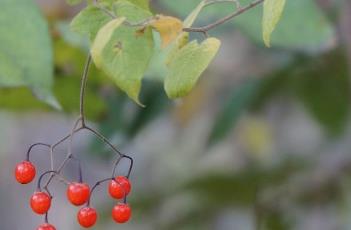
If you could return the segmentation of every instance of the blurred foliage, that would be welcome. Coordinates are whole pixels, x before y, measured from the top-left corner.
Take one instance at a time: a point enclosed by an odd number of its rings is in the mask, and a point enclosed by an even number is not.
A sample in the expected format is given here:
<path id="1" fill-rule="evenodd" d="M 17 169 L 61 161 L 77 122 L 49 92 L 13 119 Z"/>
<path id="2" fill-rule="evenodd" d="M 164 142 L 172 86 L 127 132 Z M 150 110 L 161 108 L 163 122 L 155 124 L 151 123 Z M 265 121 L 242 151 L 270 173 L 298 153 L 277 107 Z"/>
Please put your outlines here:
<path id="1" fill-rule="evenodd" d="M 328 44 L 334 35 L 332 26 L 328 21 L 322 11 L 319 9 L 314 1 L 296 0 L 292 1 L 287 1 L 283 15 L 278 27 L 274 30 L 272 37 L 272 45 L 286 48 L 290 48 L 304 50 L 315 50 Z M 261 22 L 262 16 L 262 7 L 256 7 L 224 25 L 228 31 L 237 27 L 245 33 L 254 41 L 259 44 L 262 44 Z M 235 8 L 235 4 L 228 2 L 229 3 L 218 4 L 214 6 L 207 7 L 203 12 L 199 19 L 197 24 L 204 25 L 214 21 L 221 17 L 231 13 Z M 164 0 L 159 3 L 181 17 L 185 17 L 201 1 L 197 0 Z M 240 0 L 241 6 L 248 5 L 251 1 L 249 0 Z"/>
<path id="2" fill-rule="evenodd" d="M 53 67 L 51 41 L 46 20 L 42 16 L 36 4 L 31 1 L 13 0 L 1 0 L 1 8 L 3 12 L 0 15 L 0 70 L 0 87 L 20 87 L 25 86 L 29 87 L 38 98 L 43 101 L 56 108 L 61 108 L 57 102 L 52 93 L 53 79 Z M 20 17 L 25 14 L 27 17 Z"/>
<path id="3" fill-rule="evenodd" d="M 316 120 L 320 122 L 327 131 L 332 134 L 341 134 L 343 131 L 348 120 L 349 112 L 349 108 L 350 86 L 348 78 L 349 74 L 347 61 L 345 53 L 341 50 L 336 50 L 317 56 L 313 56 L 297 55 L 294 63 L 287 67 L 274 73 L 263 81 L 256 99 L 255 98 L 254 107 L 261 108 L 271 99 L 280 95 L 284 95 L 294 97 L 300 100 L 304 105 L 306 109 Z"/>
<path id="4" fill-rule="evenodd" d="M 209 141 L 208 139 L 209 144 L 214 144 L 218 141 L 225 137 L 233 128 L 243 112 L 248 108 L 250 104 L 257 96 L 258 90 L 260 85 L 263 80 L 259 79 L 250 79 L 245 82 L 238 85 L 236 89 L 234 89 L 233 93 L 225 100 L 223 100 L 227 103 L 223 106 L 222 111 L 218 115 L 215 123 L 210 134 Z"/>

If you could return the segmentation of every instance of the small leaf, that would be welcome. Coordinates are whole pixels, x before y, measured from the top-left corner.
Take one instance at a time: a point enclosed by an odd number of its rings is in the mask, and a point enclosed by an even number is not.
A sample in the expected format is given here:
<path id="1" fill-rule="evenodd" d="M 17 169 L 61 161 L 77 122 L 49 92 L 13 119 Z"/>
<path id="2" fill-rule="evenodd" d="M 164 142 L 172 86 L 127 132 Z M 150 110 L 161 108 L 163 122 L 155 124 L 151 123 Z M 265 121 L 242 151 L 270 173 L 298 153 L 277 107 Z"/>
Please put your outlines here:
<path id="1" fill-rule="evenodd" d="M 167 94 L 169 98 L 177 98 L 185 96 L 189 93 L 196 83 L 200 76 L 203 72 L 208 66 L 216 54 L 220 46 L 220 41 L 215 38 L 207 38 L 204 42 L 200 44 L 196 41 L 191 42 L 175 53 L 169 64 L 169 72 L 165 80 L 165 89 Z"/>
<path id="2" fill-rule="evenodd" d="M 71 5 L 76 5 L 82 2 L 82 0 L 66 0 L 67 3 Z"/>
<path id="3" fill-rule="evenodd" d="M 264 42 L 267 47 L 271 47 L 270 46 L 271 35 L 279 21 L 283 12 L 286 0 L 266 0 L 264 1 L 263 12 L 262 26 L 263 32 L 263 38 Z"/>
<path id="4" fill-rule="evenodd" d="M 88 6 L 77 15 L 72 21 L 70 26 L 72 31 L 76 32 L 83 35 L 89 35 L 89 37 L 92 41 L 94 39 L 97 33 L 101 27 L 111 20 L 111 17 L 95 6 Z"/>
<path id="5" fill-rule="evenodd" d="M 122 25 L 124 19 L 119 18 L 112 21 L 105 25 L 98 33 L 92 47 L 92 56 L 96 65 L 100 68 L 110 77 L 115 81 L 116 85 L 138 104 L 141 105 L 139 101 L 139 95 L 141 87 L 141 81 L 147 68 L 153 53 L 154 44 L 151 29 L 146 29 L 144 34 L 141 36 L 137 36 L 136 33 L 138 28 Z M 117 15 L 122 16 L 127 18 L 129 22 L 139 21 L 150 17 L 150 12 L 136 6 L 127 1 L 120 0 L 116 4 Z"/>
<path id="6" fill-rule="evenodd" d="M 184 21 L 184 27 L 191 27 L 202 10 L 206 5 L 206 1 L 201 1 L 198 5 L 188 16 Z"/>
<path id="7" fill-rule="evenodd" d="M 162 40 L 162 44 L 161 47 L 164 48 L 168 45 L 175 39 L 176 39 L 181 32 L 182 32 L 183 26 L 182 21 L 181 21 L 177 18 L 169 16 L 157 15 L 155 19 L 150 24 L 152 28 L 159 32 Z"/>

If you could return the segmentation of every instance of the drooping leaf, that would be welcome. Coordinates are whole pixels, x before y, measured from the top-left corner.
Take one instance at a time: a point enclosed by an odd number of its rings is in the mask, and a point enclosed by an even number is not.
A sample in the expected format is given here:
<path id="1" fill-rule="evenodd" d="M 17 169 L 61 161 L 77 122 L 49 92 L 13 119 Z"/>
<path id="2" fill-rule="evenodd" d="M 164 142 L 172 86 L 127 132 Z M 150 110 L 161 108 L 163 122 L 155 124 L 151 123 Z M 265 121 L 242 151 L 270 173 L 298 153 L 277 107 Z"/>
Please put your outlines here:
<path id="1" fill-rule="evenodd" d="M 209 144 L 214 144 L 216 143 L 226 136 L 235 125 L 240 116 L 250 105 L 255 98 L 259 91 L 262 80 L 258 79 L 253 79 L 243 83 L 237 87 L 227 101 L 222 110 L 217 117 L 209 137 Z"/>
<path id="2" fill-rule="evenodd" d="M 162 40 L 162 44 L 161 47 L 164 48 L 170 44 L 171 42 L 175 40 L 182 31 L 183 27 L 182 21 L 181 21 L 177 18 L 169 16 L 157 15 L 155 19 L 150 24 L 155 30 L 159 32 Z"/>
<path id="3" fill-rule="evenodd" d="M 52 106 L 56 108 L 60 107 L 58 103 L 52 94 L 53 76 L 53 69 L 52 46 L 47 23 L 40 13 L 36 5 L 30 0 L 26 1 L 16 0 L 0 0 L 2 13 L 0 15 L 0 70 L 0 87 L 13 87 L 26 86 L 31 88 L 36 97 Z"/>
<path id="4" fill-rule="evenodd" d="M 173 98 L 177 98 L 182 97 L 188 94 L 194 86 L 198 80 L 200 76 L 208 66 L 212 60 L 215 56 L 220 46 L 220 40 L 213 38 L 209 38 L 200 44 L 196 40 L 188 44 L 181 49 L 172 57 L 169 63 L 169 72 L 165 80 L 165 89 L 168 97 Z"/>
<path id="5" fill-rule="evenodd" d="M 121 25 L 123 21 L 122 19 L 116 19 L 106 25 L 98 32 L 92 48 L 92 54 L 95 64 L 105 72 L 110 77 L 114 80 L 118 87 L 137 103 L 140 104 L 139 99 L 139 94 L 141 87 L 141 81 L 146 70 L 153 53 L 153 37 L 150 29 L 146 29 L 145 33 L 141 36 L 136 34 L 137 28 Z M 116 15 L 122 16 L 127 18 L 129 22 L 139 21 L 148 18 L 152 14 L 136 6 L 127 1 L 118 1 L 116 4 Z"/>
<path id="6" fill-rule="evenodd" d="M 264 2 L 263 11 L 262 28 L 263 34 L 263 38 L 264 42 L 267 47 L 270 47 L 270 43 L 271 35 L 279 21 L 283 12 L 286 0 L 265 0 Z"/>
<path id="7" fill-rule="evenodd" d="M 72 20 L 71 24 L 71 28 L 73 31 L 83 35 L 88 35 L 91 41 L 92 40 L 96 37 L 96 35 L 100 28 L 112 19 L 111 17 L 95 6 L 91 5 L 92 6 L 88 6 L 84 9 Z"/>

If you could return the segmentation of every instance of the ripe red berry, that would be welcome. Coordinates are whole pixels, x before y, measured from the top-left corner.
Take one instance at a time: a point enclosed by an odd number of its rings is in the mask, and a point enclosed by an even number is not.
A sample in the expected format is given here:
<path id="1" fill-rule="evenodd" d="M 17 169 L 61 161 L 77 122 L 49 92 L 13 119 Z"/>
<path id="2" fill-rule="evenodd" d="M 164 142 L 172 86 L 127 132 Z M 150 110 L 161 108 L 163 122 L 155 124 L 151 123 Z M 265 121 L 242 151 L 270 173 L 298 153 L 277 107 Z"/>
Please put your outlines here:
<path id="1" fill-rule="evenodd" d="M 131 215 L 131 209 L 129 205 L 127 204 L 118 204 L 113 208 L 112 212 L 112 216 L 114 220 L 118 223 L 125 223 L 130 219 Z"/>
<path id="2" fill-rule="evenodd" d="M 36 229 L 39 230 L 56 230 L 56 229 L 53 225 L 46 223 L 41 225 Z"/>
<path id="3" fill-rule="evenodd" d="M 81 208 L 78 213 L 77 216 L 78 221 L 81 226 L 87 228 L 91 227 L 94 225 L 95 225 L 97 218 L 97 213 L 95 209 L 90 207 L 83 207 L 85 208 Z"/>
<path id="4" fill-rule="evenodd" d="M 108 189 L 109 193 L 113 198 L 117 199 L 121 199 L 128 195 L 130 193 L 131 189 L 131 184 L 128 178 L 127 178 L 123 176 L 117 176 L 115 179 L 110 181 Z"/>
<path id="5" fill-rule="evenodd" d="M 51 206 L 51 198 L 47 193 L 43 192 L 35 192 L 32 196 L 30 200 L 30 205 L 33 211 L 38 214 L 42 214 L 40 215 L 47 213 Z"/>
<path id="6" fill-rule="evenodd" d="M 67 189 L 67 196 L 69 201 L 74 205 L 78 206 L 82 205 L 88 201 L 90 194 L 90 189 L 88 185 L 84 183 L 83 183 L 74 182 L 70 184 Z"/>
<path id="7" fill-rule="evenodd" d="M 24 161 L 16 165 L 15 170 L 15 176 L 17 181 L 22 184 L 27 184 L 31 182 L 34 178 L 36 174 L 36 170 L 34 165 L 30 162 L 28 161 Z"/>

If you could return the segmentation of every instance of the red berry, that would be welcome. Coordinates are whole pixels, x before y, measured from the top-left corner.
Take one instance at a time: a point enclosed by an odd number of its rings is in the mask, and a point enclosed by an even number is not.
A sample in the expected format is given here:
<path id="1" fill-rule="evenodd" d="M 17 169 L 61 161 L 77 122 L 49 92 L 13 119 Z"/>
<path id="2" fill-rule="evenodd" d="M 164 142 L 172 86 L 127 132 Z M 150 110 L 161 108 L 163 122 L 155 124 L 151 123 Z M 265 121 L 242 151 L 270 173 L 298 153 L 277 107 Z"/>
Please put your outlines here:
<path id="1" fill-rule="evenodd" d="M 128 178 L 127 178 L 123 176 L 117 176 L 115 179 L 110 181 L 108 189 L 109 190 L 109 194 L 114 198 L 118 199 L 122 199 L 123 198 L 129 194 L 131 190 L 131 184 Z"/>
<path id="2" fill-rule="evenodd" d="M 24 161 L 16 165 L 15 172 L 15 176 L 17 181 L 22 184 L 27 184 L 31 182 L 34 178 L 36 174 L 36 170 L 34 165 L 30 162 L 28 161 Z"/>
<path id="3" fill-rule="evenodd" d="M 88 228 L 93 226 L 94 225 L 95 225 L 97 218 L 97 213 L 95 209 L 90 207 L 84 207 L 79 210 L 77 217 L 79 224 L 83 227 Z"/>
<path id="4" fill-rule="evenodd" d="M 130 219 L 131 215 L 131 209 L 129 205 L 127 204 L 118 204 L 113 208 L 112 212 L 112 216 L 114 220 L 118 223 L 125 223 Z"/>
<path id="5" fill-rule="evenodd" d="M 50 208 L 51 204 L 51 198 L 47 193 L 43 192 L 35 192 L 32 196 L 30 200 L 30 204 L 33 211 L 38 214 L 42 214 L 40 215 L 47 213 L 47 212 Z"/>
<path id="6" fill-rule="evenodd" d="M 90 189 L 88 184 L 83 183 L 74 182 L 70 184 L 67 189 L 67 196 L 69 201 L 74 205 L 78 206 L 82 205 L 88 201 L 90 194 Z"/>
<path id="7" fill-rule="evenodd" d="M 39 230 L 56 230 L 56 229 L 53 225 L 46 223 L 41 225 L 36 229 Z"/>

